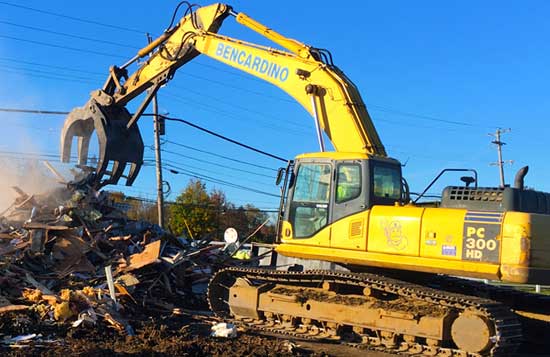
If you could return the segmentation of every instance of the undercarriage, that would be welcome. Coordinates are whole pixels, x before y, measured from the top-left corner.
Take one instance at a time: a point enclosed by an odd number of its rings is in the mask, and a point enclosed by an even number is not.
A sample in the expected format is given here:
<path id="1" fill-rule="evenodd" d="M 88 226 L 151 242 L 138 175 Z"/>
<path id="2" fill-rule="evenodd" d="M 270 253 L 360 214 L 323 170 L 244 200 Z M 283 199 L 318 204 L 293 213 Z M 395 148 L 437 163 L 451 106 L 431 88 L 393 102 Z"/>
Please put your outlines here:
<path id="1" fill-rule="evenodd" d="M 396 353 L 447 356 L 501 356 L 513 354 L 522 340 L 522 327 L 517 317 L 505 303 L 486 298 L 461 294 L 371 273 L 356 273 L 318 270 L 301 272 L 281 271 L 263 268 L 229 268 L 217 272 L 210 282 L 208 296 L 211 309 L 220 317 L 231 319 L 245 327 L 289 335 L 300 338 L 335 341 L 356 346 Z"/>

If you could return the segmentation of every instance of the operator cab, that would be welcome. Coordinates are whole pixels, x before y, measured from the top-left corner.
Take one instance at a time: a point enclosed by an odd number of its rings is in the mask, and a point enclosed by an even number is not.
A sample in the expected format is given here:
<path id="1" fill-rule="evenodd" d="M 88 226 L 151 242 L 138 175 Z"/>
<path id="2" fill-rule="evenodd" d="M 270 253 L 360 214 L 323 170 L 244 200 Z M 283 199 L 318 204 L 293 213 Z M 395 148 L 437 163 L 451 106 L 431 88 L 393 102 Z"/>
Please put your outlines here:
<path id="1" fill-rule="evenodd" d="M 375 205 L 394 205 L 403 201 L 403 193 L 401 167 L 400 163 L 396 160 L 365 155 L 358 158 L 358 154 L 333 153 L 303 154 L 295 162 L 294 169 L 288 184 L 288 195 L 284 219 L 292 224 L 295 238 L 309 238 L 326 226 L 345 217 L 368 209 Z"/>

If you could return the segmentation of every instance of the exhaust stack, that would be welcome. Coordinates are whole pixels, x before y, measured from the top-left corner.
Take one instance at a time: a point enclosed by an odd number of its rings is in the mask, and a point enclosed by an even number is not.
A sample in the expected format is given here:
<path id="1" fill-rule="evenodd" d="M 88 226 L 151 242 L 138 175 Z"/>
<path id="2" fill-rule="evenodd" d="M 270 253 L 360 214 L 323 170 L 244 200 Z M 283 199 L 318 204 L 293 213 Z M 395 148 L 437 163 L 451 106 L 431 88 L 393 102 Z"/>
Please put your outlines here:
<path id="1" fill-rule="evenodd" d="M 514 186 L 516 189 L 523 190 L 524 188 L 524 178 L 528 172 L 529 168 L 528 166 L 525 166 L 518 170 L 518 171 L 516 174 L 514 182 Z"/>

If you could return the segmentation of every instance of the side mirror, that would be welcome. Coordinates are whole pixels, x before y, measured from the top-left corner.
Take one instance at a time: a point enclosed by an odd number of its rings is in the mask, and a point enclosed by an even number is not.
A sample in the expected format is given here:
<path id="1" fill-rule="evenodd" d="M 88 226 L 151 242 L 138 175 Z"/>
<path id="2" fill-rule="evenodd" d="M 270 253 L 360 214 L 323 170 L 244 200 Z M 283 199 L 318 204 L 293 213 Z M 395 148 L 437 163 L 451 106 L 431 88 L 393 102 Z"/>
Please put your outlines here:
<path id="1" fill-rule="evenodd" d="M 276 180 L 275 182 L 276 186 L 279 186 L 285 174 L 286 169 L 281 167 L 281 168 L 278 169 Z"/>

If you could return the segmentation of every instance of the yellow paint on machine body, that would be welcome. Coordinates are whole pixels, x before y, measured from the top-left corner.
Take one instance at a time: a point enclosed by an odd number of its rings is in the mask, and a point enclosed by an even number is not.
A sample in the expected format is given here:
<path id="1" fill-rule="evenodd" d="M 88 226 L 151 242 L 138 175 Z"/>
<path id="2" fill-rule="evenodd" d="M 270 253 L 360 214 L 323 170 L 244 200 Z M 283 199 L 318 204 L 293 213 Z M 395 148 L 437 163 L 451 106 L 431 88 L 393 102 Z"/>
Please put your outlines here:
<path id="1" fill-rule="evenodd" d="M 282 226 L 282 244 L 276 249 L 279 253 L 288 256 L 329 261 L 362 266 L 371 266 L 424 272 L 448 274 L 518 283 L 545 283 L 550 275 L 549 255 L 550 249 L 550 216 L 516 212 L 477 212 L 464 209 L 429 208 L 411 206 L 375 206 L 370 209 L 351 215 L 329 225 L 310 238 L 293 238 L 292 226 L 286 220 Z"/>

